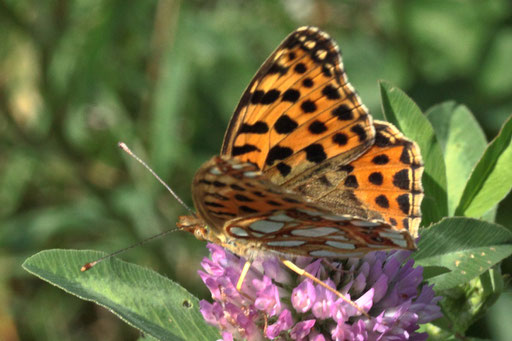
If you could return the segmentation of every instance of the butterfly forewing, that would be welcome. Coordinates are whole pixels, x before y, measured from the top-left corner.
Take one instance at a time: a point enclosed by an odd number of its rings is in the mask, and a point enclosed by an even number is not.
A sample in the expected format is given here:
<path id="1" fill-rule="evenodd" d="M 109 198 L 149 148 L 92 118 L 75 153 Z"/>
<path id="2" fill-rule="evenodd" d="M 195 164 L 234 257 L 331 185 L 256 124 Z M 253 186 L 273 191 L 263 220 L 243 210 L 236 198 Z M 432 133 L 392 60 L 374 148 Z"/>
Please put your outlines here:
<path id="1" fill-rule="evenodd" d="M 376 130 L 376 136 L 375 143 L 362 155 L 355 160 L 347 164 L 344 160 L 334 159 L 326 161 L 322 166 L 314 169 L 300 177 L 286 183 L 282 186 L 305 196 L 338 214 L 348 214 L 362 218 L 384 220 L 399 230 L 409 231 L 413 236 L 417 236 L 417 231 L 420 220 L 420 205 L 423 195 L 421 180 L 423 166 L 418 146 L 413 142 L 407 139 L 392 125 L 386 122 L 378 121 L 374 123 Z"/>
<path id="2" fill-rule="evenodd" d="M 224 142 L 221 154 L 256 164 L 275 184 L 280 184 L 304 171 L 338 155 L 342 155 L 346 161 L 353 160 L 362 153 L 373 143 L 374 133 L 371 117 L 345 76 L 338 47 L 328 35 L 315 28 L 308 27 L 297 30 L 286 39 L 263 65 L 243 95 L 230 123 Z"/>

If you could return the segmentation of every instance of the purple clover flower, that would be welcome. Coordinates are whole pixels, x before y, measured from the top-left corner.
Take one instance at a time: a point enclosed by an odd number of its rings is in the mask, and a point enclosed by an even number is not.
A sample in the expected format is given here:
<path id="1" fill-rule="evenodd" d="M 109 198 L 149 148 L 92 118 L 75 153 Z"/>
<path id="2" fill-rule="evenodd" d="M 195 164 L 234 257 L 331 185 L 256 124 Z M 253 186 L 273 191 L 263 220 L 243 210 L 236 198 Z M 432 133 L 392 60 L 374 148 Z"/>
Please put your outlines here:
<path id="1" fill-rule="evenodd" d="M 231 253 L 220 246 L 209 243 L 208 247 L 212 256 L 202 261 L 203 271 L 198 272 L 211 292 L 214 302 L 200 301 L 200 310 L 206 321 L 221 329 L 223 340 L 244 339 L 251 341 L 269 339 L 284 339 L 317 341 L 332 340 L 427 340 L 428 334 L 417 332 L 420 324 L 429 322 L 443 316 L 437 303 L 442 297 L 435 296 L 432 286 L 422 285 L 422 267 L 413 267 L 414 260 L 406 260 L 411 252 L 403 251 L 370 253 L 360 259 L 350 258 L 341 262 L 300 257 L 296 260 L 296 264 L 311 273 L 355 302 L 370 315 L 369 319 L 336 295 L 308 279 L 298 278 L 277 259 L 272 257 L 254 261 L 244 281 L 241 293 L 236 290 L 236 285 L 245 260 Z"/>

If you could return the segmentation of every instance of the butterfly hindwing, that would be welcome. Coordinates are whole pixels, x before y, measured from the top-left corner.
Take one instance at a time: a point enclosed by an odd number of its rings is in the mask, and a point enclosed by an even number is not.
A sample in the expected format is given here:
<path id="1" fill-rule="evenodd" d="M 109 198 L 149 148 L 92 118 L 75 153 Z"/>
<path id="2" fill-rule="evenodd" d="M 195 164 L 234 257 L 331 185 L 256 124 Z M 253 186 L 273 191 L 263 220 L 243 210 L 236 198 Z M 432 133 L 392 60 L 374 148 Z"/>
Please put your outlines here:
<path id="1" fill-rule="evenodd" d="M 214 232 L 230 238 L 237 244 L 237 248 L 245 250 L 256 247 L 260 250 L 269 250 L 285 254 L 322 257 L 357 256 L 376 249 L 382 250 L 399 248 L 406 249 L 414 248 L 414 242 L 407 232 L 396 231 L 387 223 L 377 220 L 368 221 L 348 215 L 335 214 L 307 200 L 270 182 L 252 164 L 215 157 L 199 170 L 200 177 L 196 177 L 194 198 L 196 206 Z"/>
<path id="2" fill-rule="evenodd" d="M 371 117 L 353 88 L 347 81 L 338 47 L 327 34 L 312 27 L 305 27 L 297 30 L 287 37 L 263 65 L 246 90 L 234 114 L 227 131 L 221 153 L 222 155 L 253 163 L 266 174 L 269 179 L 277 184 L 283 183 L 304 171 L 340 154 L 346 160 L 354 160 L 373 143 L 374 131 Z"/>

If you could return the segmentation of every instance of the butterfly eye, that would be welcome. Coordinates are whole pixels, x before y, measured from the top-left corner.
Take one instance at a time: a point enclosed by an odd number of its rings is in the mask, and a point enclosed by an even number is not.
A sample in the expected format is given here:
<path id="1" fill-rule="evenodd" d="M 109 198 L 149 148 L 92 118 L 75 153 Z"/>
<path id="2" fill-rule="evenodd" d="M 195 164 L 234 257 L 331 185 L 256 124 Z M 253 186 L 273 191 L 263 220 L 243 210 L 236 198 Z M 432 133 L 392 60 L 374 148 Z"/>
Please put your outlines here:
<path id="1" fill-rule="evenodd" d="M 207 227 L 196 227 L 194 230 L 194 236 L 199 240 L 205 240 L 208 231 Z"/>

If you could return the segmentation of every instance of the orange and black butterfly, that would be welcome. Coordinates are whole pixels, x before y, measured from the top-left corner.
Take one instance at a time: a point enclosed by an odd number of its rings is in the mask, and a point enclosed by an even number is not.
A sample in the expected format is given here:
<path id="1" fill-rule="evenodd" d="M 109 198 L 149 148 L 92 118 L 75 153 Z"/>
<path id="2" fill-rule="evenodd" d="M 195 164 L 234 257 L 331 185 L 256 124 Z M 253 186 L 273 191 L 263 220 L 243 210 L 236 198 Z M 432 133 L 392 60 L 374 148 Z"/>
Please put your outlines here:
<path id="1" fill-rule="evenodd" d="M 418 145 L 404 136 L 390 122 L 374 121 L 346 77 L 338 47 L 328 35 L 314 27 L 301 27 L 288 36 L 262 66 L 245 91 L 228 127 L 220 153 L 204 164 L 197 172 L 192 184 L 193 198 L 198 214 L 181 217 L 177 227 L 193 233 L 199 238 L 219 244 L 249 261 L 258 255 L 271 253 L 281 257 L 298 256 L 341 258 L 359 256 L 371 251 L 395 249 L 414 249 L 420 219 L 420 206 L 423 196 L 421 181 L 423 166 Z"/>

